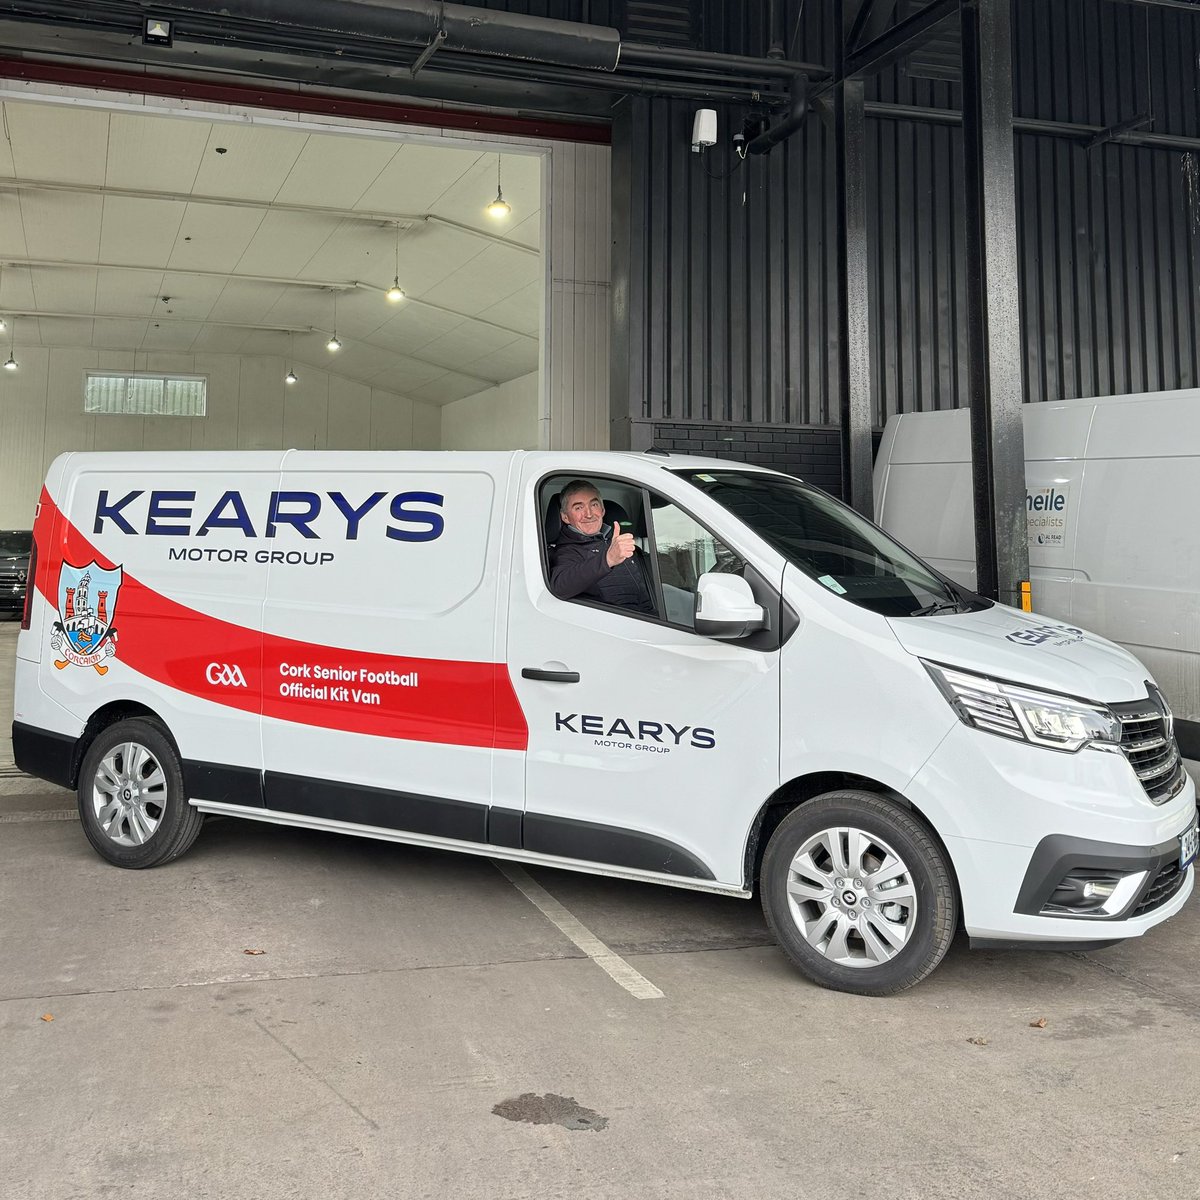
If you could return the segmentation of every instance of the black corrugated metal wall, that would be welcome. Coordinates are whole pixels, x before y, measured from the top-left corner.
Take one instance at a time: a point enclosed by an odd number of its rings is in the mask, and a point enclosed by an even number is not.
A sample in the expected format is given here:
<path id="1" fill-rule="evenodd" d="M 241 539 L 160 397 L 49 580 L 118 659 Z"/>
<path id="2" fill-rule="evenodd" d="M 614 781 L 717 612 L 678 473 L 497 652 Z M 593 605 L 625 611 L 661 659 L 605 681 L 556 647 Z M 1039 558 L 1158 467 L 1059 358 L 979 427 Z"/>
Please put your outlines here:
<path id="1" fill-rule="evenodd" d="M 721 144 L 701 157 L 688 149 L 695 103 L 633 98 L 619 123 L 613 149 L 629 184 L 628 399 L 635 444 L 701 439 L 713 423 L 761 429 L 838 422 L 831 138 L 820 115 L 767 158 L 737 164 L 727 144 L 745 110 L 719 107 Z M 1026 399 L 1031 401 L 1191 386 L 1197 382 L 1198 305 L 1195 286 L 1200 235 L 1200 152 L 1109 143 L 1087 149 L 1088 131 L 1066 136 L 1023 130 L 1016 137 Z M 868 84 L 868 155 L 875 418 L 880 425 L 891 412 L 957 407 L 967 403 L 963 275 L 961 128 L 951 122 L 961 106 L 957 82 L 922 77 L 899 68 Z M 1153 133 L 1200 138 L 1200 97 L 1196 90 L 1200 16 L 1106 0 L 1014 0 L 1014 98 L 1016 118 L 1105 126 L 1151 111 Z M 706 49 L 763 54 L 769 43 L 762 5 L 709 5 L 703 31 Z M 783 6 L 783 35 L 795 57 L 830 61 L 822 5 L 810 5 L 793 40 L 798 0 Z M 878 107 L 897 104 L 939 109 L 943 121 L 899 119 Z"/>

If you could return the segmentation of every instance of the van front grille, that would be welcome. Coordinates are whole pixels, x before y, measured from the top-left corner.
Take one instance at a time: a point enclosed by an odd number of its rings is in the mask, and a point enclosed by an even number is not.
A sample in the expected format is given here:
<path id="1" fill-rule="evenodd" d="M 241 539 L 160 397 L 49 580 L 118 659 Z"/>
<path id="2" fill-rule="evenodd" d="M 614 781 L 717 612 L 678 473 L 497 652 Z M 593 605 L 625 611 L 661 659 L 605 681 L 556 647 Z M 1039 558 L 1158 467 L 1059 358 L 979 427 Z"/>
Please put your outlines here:
<path id="1" fill-rule="evenodd" d="M 1174 797 L 1184 787 L 1185 776 L 1181 757 L 1173 735 L 1168 728 L 1165 704 L 1152 693 L 1145 700 L 1110 706 L 1122 723 L 1121 748 L 1150 799 L 1157 804 L 1162 804 Z"/>

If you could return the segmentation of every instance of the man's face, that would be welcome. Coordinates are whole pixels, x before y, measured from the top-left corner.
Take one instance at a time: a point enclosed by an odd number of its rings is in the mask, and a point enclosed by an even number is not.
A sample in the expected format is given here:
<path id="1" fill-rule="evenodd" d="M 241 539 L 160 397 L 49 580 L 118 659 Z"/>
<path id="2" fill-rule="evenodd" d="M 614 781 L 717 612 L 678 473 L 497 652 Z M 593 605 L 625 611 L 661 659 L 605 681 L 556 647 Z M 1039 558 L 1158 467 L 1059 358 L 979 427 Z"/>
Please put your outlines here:
<path id="1" fill-rule="evenodd" d="M 596 492 L 576 492 L 568 498 L 563 515 L 563 521 L 585 535 L 593 535 L 600 532 L 603 525 L 604 503 Z"/>

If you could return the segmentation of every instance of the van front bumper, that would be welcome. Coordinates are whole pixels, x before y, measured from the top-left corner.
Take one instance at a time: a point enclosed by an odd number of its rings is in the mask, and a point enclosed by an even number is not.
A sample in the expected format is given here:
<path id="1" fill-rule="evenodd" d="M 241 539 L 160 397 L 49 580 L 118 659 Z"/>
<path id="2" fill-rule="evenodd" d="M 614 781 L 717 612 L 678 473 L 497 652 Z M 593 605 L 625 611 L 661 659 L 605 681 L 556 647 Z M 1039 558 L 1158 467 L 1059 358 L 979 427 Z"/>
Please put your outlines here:
<path id="1" fill-rule="evenodd" d="M 1180 866 L 1181 838 L 1196 825 L 1196 787 L 1190 778 L 1176 797 L 1158 807 L 1151 802 L 1123 755 L 1090 749 L 1067 755 L 960 726 L 950 732 L 906 792 L 941 835 L 957 872 L 965 927 L 974 944 L 1027 943 L 1104 944 L 1139 936 L 1179 911 L 1193 890 L 1195 866 Z"/>

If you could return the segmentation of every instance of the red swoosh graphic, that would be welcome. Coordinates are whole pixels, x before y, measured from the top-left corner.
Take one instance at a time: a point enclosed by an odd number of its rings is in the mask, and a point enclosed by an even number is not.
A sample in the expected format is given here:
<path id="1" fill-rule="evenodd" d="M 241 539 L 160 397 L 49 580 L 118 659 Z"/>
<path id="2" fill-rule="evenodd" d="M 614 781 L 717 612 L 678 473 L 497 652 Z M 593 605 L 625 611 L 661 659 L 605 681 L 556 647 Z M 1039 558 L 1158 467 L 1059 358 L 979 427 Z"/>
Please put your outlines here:
<path id="1" fill-rule="evenodd" d="M 527 749 L 528 728 L 505 664 L 397 656 L 312 643 L 258 632 L 179 604 L 139 581 L 126 567 L 112 621 L 117 637 L 116 658 L 146 677 L 214 703 L 299 724 L 413 741 L 518 750 Z M 106 557 L 63 515 L 44 488 L 34 532 L 39 548 L 36 588 L 55 609 L 61 562 L 84 566 L 92 561 L 109 570 L 119 565 Z M 212 684 L 205 675 L 212 662 L 239 666 L 247 687 Z M 324 690 L 324 695 L 281 695 L 288 684 Z M 337 668 L 353 677 L 334 680 L 318 678 L 319 673 Z M 355 698 L 355 691 L 379 698 L 377 704 Z M 285 673 L 284 667 L 307 669 L 307 674 Z"/>

